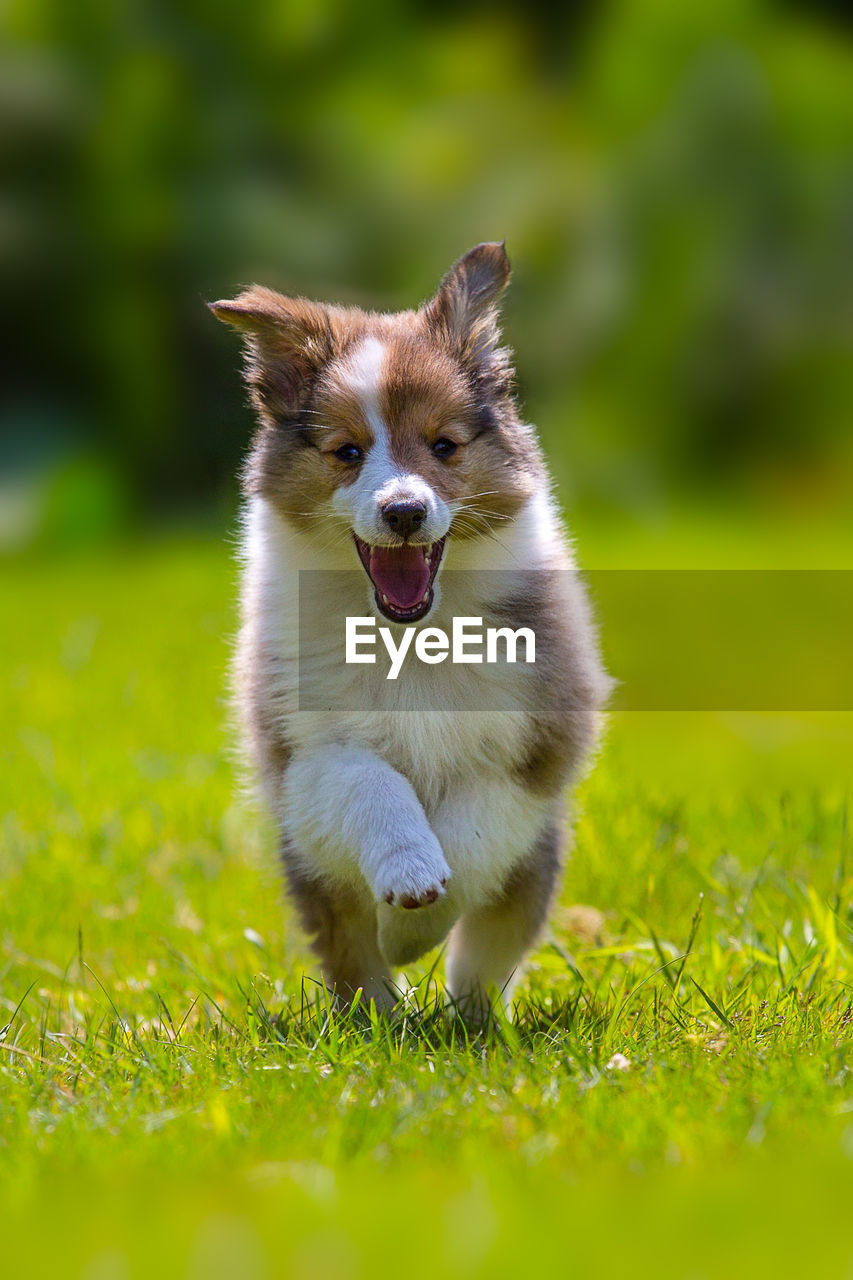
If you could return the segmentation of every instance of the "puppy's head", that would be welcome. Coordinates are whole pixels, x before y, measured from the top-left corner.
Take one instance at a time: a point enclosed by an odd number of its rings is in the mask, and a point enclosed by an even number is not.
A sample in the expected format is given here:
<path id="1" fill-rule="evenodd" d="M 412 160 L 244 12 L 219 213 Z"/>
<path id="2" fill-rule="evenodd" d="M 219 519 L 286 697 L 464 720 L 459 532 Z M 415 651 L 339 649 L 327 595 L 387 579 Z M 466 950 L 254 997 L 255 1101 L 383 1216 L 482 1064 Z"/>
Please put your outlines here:
<path id="1" fill-rule="evenodd" d="M 540 474 L 539 453 L 531 432 L 519 420 L 511 388 L 510 354 L 499 346 L 497 303 L 511 272 L 503 244 L 482 244 L 471 250 L 448 273 L 435 296 L 419 310 L 384 316 L 288 298 L 256 285 L 232 300 L 210 304 L 217 317 L 243 331 L 246 351 L 245 374 L 260 427 L 246 472 L 247 491 L 264 496 L 293 525 L 331 537 L 330 528 L 348 541 L 372 583 L 376 609 L 394 622 L 409 623 L 427 617 L 435 601 L 439 568 L 449 541 L 491 536 L 531 496 Z"/>

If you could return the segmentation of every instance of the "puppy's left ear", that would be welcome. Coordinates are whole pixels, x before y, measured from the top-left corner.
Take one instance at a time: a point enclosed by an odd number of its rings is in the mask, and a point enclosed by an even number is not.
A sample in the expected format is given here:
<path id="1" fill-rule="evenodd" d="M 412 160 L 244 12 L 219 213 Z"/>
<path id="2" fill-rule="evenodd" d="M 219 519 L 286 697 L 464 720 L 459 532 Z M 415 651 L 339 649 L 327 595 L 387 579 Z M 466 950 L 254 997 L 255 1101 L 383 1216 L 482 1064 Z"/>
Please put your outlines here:
<path id="1" fill-rule="evenodd" d="M 443 280 L 436 295 L 424 308 L 424 314 L 429 326 L 442 341 L 453 348 L 472 369 L 485 371 L 495 355 L 500 339 L 498 323 L 498 301 L 510 278 L 511 268 L 503 243 L 481 243 L 468 252 L 452 267 Z"/>

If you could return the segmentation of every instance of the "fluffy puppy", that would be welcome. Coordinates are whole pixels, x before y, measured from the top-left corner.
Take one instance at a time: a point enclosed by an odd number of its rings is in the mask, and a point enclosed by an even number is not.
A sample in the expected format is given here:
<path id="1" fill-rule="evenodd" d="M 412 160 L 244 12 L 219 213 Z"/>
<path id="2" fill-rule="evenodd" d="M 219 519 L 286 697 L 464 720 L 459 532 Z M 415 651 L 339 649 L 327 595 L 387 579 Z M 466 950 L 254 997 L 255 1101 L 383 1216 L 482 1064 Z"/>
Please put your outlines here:
<path id="1" fill-rule="evenodd" d="M 414 960 L 449 936 L 446 985 L 465 1011 L 483 1011 L 497 992 L 507 1001 L 524 956 L 539 935 L 557 884 L 565 841 L 564 799 L 593 749 L 608 688 L 588 605 L 552 500 L 542 452 L 513 395 L 510 353 L 500 345 L 496 304 L 511 274 L 503 244 L 487 243 L 470 250 L 447 274 L 434 297 L 418 309 L 384 315 L 286 297 L 259 285 L 210 306 L 217 317 L 241 331 L 245 347 L 245 375 L 258 425 L 244 474 L 242 623 L 236 665 L 236 690 L 246 747 L 278 825 L 288 883 L 330 986 L 346 998 L 358 989 L 385 1007 L 395 999 L 391 968 Z M 534 662 L 410 662 L 394 681 L 383 667 L 344 661 L 346 618 L 375 618 L 400 643 L 407 628 L 452 628 L 455 617 L 476 617 L 487 627 L 535 633 Z"/>

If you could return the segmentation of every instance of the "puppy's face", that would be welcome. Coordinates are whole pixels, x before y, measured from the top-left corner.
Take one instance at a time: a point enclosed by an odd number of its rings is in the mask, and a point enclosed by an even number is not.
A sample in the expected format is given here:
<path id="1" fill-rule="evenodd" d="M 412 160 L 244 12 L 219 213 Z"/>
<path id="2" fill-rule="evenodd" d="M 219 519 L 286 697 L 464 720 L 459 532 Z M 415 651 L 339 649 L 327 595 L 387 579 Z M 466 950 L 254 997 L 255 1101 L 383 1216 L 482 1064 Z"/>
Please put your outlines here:
<path id="1" fill-rule="evenodd" d="M 508 353 L 498 347 L 496 301 L 509 278 L 509 265 L 502 245 L 487 244 L 470 251 L 448 274 L 434 299 L 416 312 L 382 315 L 322 306 L 254 287 L 233 301 L 212 304 L 216 315 L 244 330 L 247 351 L 246 374 L 260 426 L 245 478 L 249 492 L 262 494 L 292 524 L 328 540 L 336 536 L 348 542 L 370 580 L 375 608 L 392 622 L 409 623 L 428 617 L 437 597 L 437 580 L 448 541 L 492 536 L 532 493 L 539 475 L 539 455 L 531 434 L 519 421 L 511 392 Z"/>

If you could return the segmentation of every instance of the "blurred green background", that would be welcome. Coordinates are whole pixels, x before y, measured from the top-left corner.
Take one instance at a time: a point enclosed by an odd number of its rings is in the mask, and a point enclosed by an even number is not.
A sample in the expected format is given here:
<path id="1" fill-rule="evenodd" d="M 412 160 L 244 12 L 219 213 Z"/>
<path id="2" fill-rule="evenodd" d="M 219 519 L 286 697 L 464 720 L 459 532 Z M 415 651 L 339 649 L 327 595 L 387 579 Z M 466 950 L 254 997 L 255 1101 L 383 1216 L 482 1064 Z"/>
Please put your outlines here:
<path id="1" fill-rule="evenodd" d="M 4 370 L 0 391 L 0 598 L 8 604 L 0 639 L 0 1208 L 7 1272 L 104 1280 L 385 1274 L 493 1276 L 579 1271 L 669 1277 L 850 1274 L 851 1090 L 850 715 L 615 714 L 605 753 L 582 795 L 578 845 L 551 946 L 540 950 L 522 990 L 589 1017 L 514 1054 L 328 1035 L 307 1050 L 260 1037 L 250 991 L 295 1010 L 312 961 L 278 890 L 270 829 L 239 800 L 224 724 L 228 640 L 236 623 L 227 535 L 235 528 L 236 472 L 250 433 L 234 339 L 202 306 L 255 279 L 289 292 L 389 309 L 420 303 L 456 256 L 480 240 L 505 237 L 516 271 L 504 314 L 528 414 L 538 425 L 586 568 L 853 568 L 853 360 L 853 30 L 841 0 L 582 0 L 574 5 L 316 0 L 4 0 L 0 5 L 0 276 Z M 636 652 L 665 664 L 682 631 L 638 608 L 627 590 L 604 637 L 617 674 Z M 679 624 L 709 624 L 692 656 L 718 652 L 726 610 L 703 614 L 674 585 L 667 596 Z M 781 650 L 799 611 L 831 631 L 834 618 L 800 590 L 778 605 Z M 706 908 L 677 1007 L 660 959 L 692 947 L 700 892 Z M 839 652 L 814 661 L 817 682 L 849 666 L 847 621 L 834 627 Z M 602 917 L 605 933 L 584 942 L 566 924 L 569 902 Z M 614 1047 L 635 1063 L 606 1079 Z"/>
<path id="2" fill-rule="evenodd" d="M 385 308 L 412 306 L 427 297 L 452 259 L 479 240 L 506 237 L 516 273 L 505 316 L 527 410 L 540 427 L 564 500 L 591 529 L 664 527 L 678 508 L 730 519 L 735 510 L 781 530 L 845 520 L 853 489 L 850 334 L 853 315 L 853 70 L 848 21 L 840 4 L 621 0 L 570 5 L 432 4 L 192 0 L 6 0 L 0 73 L 0 133 L 6 180 L 0 211 L 0 282 L 5 303 L 0 535 L 3 546 L 87 543 L 162 517 L 227 526 L 237 498 L 234 475 L 250 429 L 237 374 L 237 345 L 201 305 L 255 278 L 288 292 Z"/>

